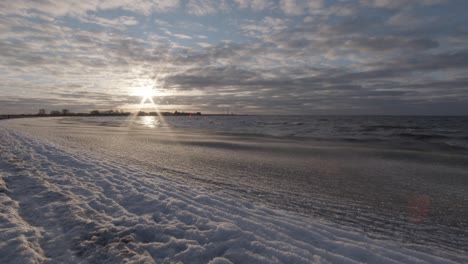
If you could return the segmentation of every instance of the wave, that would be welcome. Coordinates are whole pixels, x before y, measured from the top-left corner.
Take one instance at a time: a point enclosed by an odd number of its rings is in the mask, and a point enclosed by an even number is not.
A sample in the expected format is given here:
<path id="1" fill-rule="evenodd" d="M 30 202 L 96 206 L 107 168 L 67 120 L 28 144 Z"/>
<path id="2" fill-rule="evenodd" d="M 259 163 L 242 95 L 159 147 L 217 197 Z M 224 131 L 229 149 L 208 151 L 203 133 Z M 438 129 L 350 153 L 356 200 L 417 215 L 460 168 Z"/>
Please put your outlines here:
<path id="1" fill-rule="evenodd" d="M 394 135 L 396 135 L 400 137 L 406 137 L 421 140 L 441 139 L 449 139 L 450 137 L 442 135 L 434 134 L 426 134 L 408 133 L 398 133 Z"/>
<path id="2" fill-rule="evenodd" d="M 416 130 L 425 129 L 424 127 L 418 126 L 413 126 L 395 125 L 371 125 L 373 126 L 368 126 L 369 128 L 382 129 L 411 129 Z"/>
<path id="3" fill-rule="evenodd" d="M 207 130 L 213 133 L 221 133 L 234 134 L 240 137 L 269 137 L 299 140 L 307 139 L 318 140 L 340 140 L 362 142 L 376 141 L 394 143 L 407 143 L 430 144 L 445 141 L 459 140 L 461 145 L 468 144 L 468 122 L 463 118 L 438 118 L 416 117 L 348 117 L 330 116 L 324 117 L 302 116 L 228 116 L 222 117 L 202 116 L 197 118 L 165 117 L 164 125 L 155 118 L 152 128 L 157 129 L 163 126 L 182 129 Z M 98 117 L 96 118 L 84 118 L 77 121 L 103 126 L 126 126 L 131 125 L 146 126 L 137 119 L 130 123 L 124 118 Z"/>

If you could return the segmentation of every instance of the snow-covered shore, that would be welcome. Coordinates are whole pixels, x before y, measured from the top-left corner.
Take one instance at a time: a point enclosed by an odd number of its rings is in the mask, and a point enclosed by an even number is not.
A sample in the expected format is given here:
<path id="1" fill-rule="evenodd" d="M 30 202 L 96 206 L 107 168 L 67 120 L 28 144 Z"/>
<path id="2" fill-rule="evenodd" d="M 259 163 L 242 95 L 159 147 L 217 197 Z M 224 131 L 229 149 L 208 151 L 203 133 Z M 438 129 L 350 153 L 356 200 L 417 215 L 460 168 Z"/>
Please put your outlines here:
<path id="1" fill-rule="evenodd" d="M 198 185 L 191 185 L 189 181 L 179 181 L 157 171 L 150 171 L 92 151 L 85 152 L 71 149 L 11 128 L 2 124 L 0 130 L 0 263 L 166 263 L 301 263 L 468 263 L 468 256 L 421 245 L 404 244 L 397 241 L 385 241 L 368 238 L 364 232 L 324 221 L 262 206 L 221 191 L 208 190 Z"/>

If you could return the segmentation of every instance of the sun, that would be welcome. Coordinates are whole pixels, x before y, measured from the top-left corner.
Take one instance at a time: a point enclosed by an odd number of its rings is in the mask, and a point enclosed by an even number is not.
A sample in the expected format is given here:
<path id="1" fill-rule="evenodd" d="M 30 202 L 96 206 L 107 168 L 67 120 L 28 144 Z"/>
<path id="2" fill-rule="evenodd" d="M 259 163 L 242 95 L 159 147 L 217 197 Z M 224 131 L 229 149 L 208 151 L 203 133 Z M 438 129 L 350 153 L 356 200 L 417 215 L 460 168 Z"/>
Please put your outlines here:
<path id="1" fill-rule="evenodd" d="M 141 103 L 139 104 L 144 104 L 147 102 L 154 104 L 153 97 L 157 96 L 157 94 L 156 90 L 152 87 L 146 86 L 148 87 L 142 87 L 134 88 L 133 91 L 132 95 L 136 96 L 141 97 Z"/>
<path id="2" fill-rule="evenodd" d="M 135 88 L 134 93 L 135 96 L 139 96 L 143 99 L 146 99 L 151 98 L 156 96 L 156 91 L 151 87 L 138 87 L 140 88 Z"/>

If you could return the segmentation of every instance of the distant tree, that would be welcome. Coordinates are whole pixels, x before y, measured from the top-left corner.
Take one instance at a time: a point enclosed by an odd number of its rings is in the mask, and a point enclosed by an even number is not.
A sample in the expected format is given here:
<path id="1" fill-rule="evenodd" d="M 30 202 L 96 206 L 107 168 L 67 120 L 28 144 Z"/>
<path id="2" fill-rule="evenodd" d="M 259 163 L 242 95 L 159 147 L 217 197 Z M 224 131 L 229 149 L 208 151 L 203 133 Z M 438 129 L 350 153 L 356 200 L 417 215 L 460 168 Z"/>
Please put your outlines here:
<path id="1" fill-rule="evenodd" d="M 45 115 L 46 115 L 46 110 L 44 109 L 39 109 L 38 115 L 42 116 Z"/>
<path id="2" fill-rule="evenodd" d="M 71 112 L 67 109 L 63 109 L 62 111 L 62 115 L 69 115 L 70 113 Z"/>
<path id="3" fill-rule="evenodd" d="M 61 112 L 57 110 L 52 110 L 50 113 L 50 115 L 55 116 L 57 116 L 61 114 Z"/>
<path id="4" fill-rule="evenodd" d="M 196 115 L 201 115 L 201 112 L 196 112 Z"/>
<path id="5" fill-rule="evenodd" d="M 100 115 L 100 114 L 99 110 L 92 110 L 90 113 L 90 115 Z"/>

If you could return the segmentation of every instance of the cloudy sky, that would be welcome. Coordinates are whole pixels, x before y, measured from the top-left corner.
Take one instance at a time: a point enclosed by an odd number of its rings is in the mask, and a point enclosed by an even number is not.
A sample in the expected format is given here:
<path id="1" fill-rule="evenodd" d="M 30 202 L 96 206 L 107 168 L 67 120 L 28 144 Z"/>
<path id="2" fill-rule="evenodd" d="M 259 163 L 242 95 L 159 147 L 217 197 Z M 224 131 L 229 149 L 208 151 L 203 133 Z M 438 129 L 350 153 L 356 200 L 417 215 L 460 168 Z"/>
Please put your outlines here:
<path id="1" fill-rule="evenodd" d="M 0 2 L 0 113 L 36 113 L 39 108 L 50 110 L 67 108 L 73 111 L 89 111 L 93 109 L 135 109 L 141 99 L 135 92 L 142 88 L 154 89 L 156 105 L 163 111 L 223 112 L 227 109 L 237 113 L 320 114 L 468 114 L 468 0 L 200 0 L 113 0 L 91 1 L 14 0 Z"/>

